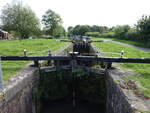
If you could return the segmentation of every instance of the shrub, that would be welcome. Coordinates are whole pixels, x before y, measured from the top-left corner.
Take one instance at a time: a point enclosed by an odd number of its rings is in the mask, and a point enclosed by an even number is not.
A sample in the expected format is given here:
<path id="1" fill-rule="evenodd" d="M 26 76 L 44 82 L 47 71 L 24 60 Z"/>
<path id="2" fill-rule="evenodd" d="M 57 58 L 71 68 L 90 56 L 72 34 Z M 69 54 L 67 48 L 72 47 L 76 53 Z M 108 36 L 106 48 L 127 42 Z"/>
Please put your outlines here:
<path id="1" fill-rule="evenodd" d="M 15 38 L 20 37 L 22 35 L 18 32 L 14 31 L 10 31 L 11 36 Z"/>
<path id="2" fill-rule="evenodd" d="M 98 32 L 86 32 L 86 35 L 92 37 L 99 37 L 100 35 L 100 33 Z"/>
<path id="3" fill-rule="evenodd" d="M 116 38 L 123 39 L 125 39 L 125 36 L 128 31 L 129 31 L 130 27 L 131 26 L 125 25 L 121 26 L 117 26 L 114 31 L 115 31 L 115 34 Z"/>
<path id="4" fill-rule="evenodd" d="M 99 38 L 100 37 L 105 38 L 114 38 L 115 37 L 115 33 L 113 32 L 109 32 L 105 33 L 100 34 Z"/>
<path id="5" fill-rule="evenodd" d="M 129 30 L 127 30 L 129 31 L 125 33 L 124 38 L 126 40 L 138 41 L 138 34 L 136 30 L 132 28 Z"/>

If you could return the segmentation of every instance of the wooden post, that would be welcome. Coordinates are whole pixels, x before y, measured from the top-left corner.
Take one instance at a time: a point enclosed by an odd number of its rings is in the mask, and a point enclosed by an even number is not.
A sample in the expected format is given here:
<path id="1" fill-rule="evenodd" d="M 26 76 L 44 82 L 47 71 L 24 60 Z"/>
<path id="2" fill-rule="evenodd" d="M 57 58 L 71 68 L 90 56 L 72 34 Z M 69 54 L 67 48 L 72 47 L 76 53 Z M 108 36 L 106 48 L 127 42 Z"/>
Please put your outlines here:
<path id="1" fill-rule="evenodd" d="M 60 61 L 58 60 L 56 60 L 56 70 L 59 70 L 60 68 Z"/>
<path id="2" fill-rule="evenodd" d="M 106 66 L 105 68 L 110 69 L 112 68 L 112 62 L 108 62 L 107 61 Z"/>
<path id="3" fill-rule="evenodd" d="M 27 51 L 28 50 L 24 49 L 24 56 L 27 56 Z"/>
<path id="4" fill-rule="evenodd" d="M 77 64 L 77 62 L 76 58 L 78 54 L 78 52 L 70 52 L 69 55 L 71 58 L 71 63 L 70 61 L 71 65 L 72 72 L 73 86 L 73 90 L 72 94 L 73 98 L 72 103 L 73 101 L 73 106 L 75 109 L 76 105 L 76 76 L 73 72 L 73 71 Z"/>
<path id="5" fill-rule="evenodd" d="M 52 56 L 50 49 L 48 51 L 48 56 Z M 51 64 L 51 60 L 47 60 L 49 61 L 47 63 L 49 67 Z"/>
<path id="6" fill-rule="evenodd" d="M 38 60 L 34 60 L 34 67 L 39 67 L 39 63 Z"/>

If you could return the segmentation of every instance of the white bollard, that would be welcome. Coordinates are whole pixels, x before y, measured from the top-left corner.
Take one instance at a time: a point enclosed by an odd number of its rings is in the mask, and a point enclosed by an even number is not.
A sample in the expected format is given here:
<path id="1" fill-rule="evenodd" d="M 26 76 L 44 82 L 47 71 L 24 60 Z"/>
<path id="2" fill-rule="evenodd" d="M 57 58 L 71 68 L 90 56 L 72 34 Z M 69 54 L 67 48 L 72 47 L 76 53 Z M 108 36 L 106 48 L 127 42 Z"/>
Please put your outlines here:
<path id="1" fill-rule="evenodd" d="M 124 50 L 122 50 L 120 54 L 121 54 L 121 58 L 123 58 L 124 54 Z"/>
<path id="2" fill-rule="evenodd" d="M 2 71 L 1 59 L 1 55 L 0 58 L 0 92 L 4 91 L 3 90 L 3 84 Z"/>

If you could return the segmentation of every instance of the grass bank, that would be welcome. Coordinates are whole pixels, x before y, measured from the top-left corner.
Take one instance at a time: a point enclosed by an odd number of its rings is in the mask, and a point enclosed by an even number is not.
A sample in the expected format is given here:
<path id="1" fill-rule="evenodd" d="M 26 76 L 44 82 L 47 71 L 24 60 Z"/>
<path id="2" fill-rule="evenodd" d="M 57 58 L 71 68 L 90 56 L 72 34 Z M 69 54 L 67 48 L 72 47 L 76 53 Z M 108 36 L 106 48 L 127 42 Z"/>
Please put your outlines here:
<path id="1" fill-rule="evenodd" d="M 105 40 L 110 40 L 119 42 L 128 44 L 141 47 L 146 48 L 150 48 L 148 46 L 141 42 L 133 41 L 127 40 L 123 40 L 115 38 L 94 38 L 96 41 L 96 39 Z"/>
<path id="2" fill-rule="evenodd" d="M 53 51 L 57 51 L 59 49 L 63 47 L 68 43 L 64 42 L 59 42 L 54 39 L 25 39 L 27 40 L 23 40 L 7 41 L 0 41 L 0 55 L 3 56 L 23 56 L 23 50 L 25 49 L 29 51 L 46 51 L 50 49 L 53 53 Z M 3 61 L 2 63 L 3 75 L 3 79 L 6 80 L 11 77 L 18 72 L 30 62 L 27 61 Z M 39 55 L 37 56 L 48 55 L 45 53 L 40 53 L 36 54 L 31 54 L 28 56 L 35 56 Z"/>
<path id="3" fill-rule="evenodd" d="M 125 40 L 116 39 L 112 39 L 112 40 L 124 43 L 136 46 L 143 47 L 144 48 L 148 48 L 144 43 L 140 42 L 133 41 Z"/>
<path id="4" fill-rule="evenodd" d="M 150 64 L 146 64 L 132 63 L 120 63 L 120 66 L 124 68 L 133 70 L 135 73 L 131 75 L 128 76 L 129 79 L 134 79 L 134 80 L 139 82 L 142 86 L 143 86 L 145 87 L 140 89 L 146 94 L 150 96 Z M 126 52 L 125 57 L 132 58 L 150 58 L 150 52 L 145 52 L 132 48 L 123 46 L 109 42 L 97 42 L 93 44 L 97 45 L 95 46 L 98 48 L 102 51 L 107 52 L 121 52 L 123 50 Z M 115 55 L 106 55 L 112 57 L 118 57 Z"/>

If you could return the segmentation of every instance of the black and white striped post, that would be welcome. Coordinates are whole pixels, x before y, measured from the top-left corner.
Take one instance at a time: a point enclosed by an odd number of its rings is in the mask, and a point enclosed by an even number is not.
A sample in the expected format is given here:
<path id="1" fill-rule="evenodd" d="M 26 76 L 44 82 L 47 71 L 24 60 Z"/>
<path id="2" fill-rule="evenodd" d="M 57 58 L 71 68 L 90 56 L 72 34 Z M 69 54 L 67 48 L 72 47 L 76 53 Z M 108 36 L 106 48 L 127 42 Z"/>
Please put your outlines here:
<path id="1" fill-rule="evenodd" d="M 2 70 L 1 59 L 1 55 L 0 57 L 0 92 L 4 91 L 3 90 L 3 79 Z"/>

